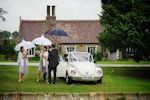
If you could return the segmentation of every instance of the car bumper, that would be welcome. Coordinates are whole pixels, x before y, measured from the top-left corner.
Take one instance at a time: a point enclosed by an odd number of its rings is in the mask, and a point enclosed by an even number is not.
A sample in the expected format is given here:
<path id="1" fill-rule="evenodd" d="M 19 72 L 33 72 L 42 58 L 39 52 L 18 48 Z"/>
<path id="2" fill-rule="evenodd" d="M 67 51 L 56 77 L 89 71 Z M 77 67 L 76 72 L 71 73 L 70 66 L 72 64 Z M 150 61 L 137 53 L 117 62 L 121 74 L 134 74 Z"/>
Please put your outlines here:
<path id="1" fill-rule="evenodd" d="M 97 77 L 79 77 L 71 76 L 70 78 L 75 81 L 97 81 L 103 78 L 101 77 L 103 76 Z"/>

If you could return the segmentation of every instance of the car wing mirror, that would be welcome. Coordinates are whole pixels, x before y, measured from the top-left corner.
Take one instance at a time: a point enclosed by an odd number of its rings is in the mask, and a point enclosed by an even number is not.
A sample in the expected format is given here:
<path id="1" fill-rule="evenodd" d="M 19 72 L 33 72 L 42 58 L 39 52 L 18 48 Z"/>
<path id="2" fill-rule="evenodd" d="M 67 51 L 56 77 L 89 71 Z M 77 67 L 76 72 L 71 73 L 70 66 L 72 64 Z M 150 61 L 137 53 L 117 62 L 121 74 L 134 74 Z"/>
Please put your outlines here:
<path id="1" fill-rule="evenodd" d="M 64 59 L 67 63 L 68 61 L 68 55 L 66 53 L 64 56 Z"/>
<path id="2" fill-rule="evenodd" d="M 68 59 L 66 57 L 65 61 L 68 62 Z"/>

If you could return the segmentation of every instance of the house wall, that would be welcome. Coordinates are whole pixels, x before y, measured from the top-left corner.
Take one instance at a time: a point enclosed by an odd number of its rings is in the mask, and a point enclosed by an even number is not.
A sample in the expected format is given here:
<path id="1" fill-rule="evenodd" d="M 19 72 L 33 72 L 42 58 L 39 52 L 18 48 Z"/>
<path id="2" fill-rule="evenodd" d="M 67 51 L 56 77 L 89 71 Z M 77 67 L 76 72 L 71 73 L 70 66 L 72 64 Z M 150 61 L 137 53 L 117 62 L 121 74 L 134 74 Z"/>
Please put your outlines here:
<path id="1" fill-rule="evenodd" d="M 90 47 L 95 47 L 95 54 L 97 52 L 101 52 L 101 47 L 97 44 L 62 44 L 59 46 L 61 49 L 61 53 L 63 54 L 67 52 L 67 50 L 66 49 L 70 47 L 74 47 L 74 51 L 81 52 L 88 52 L 87 48 Z"/>
<path id="2" fill-rule="evenodd" d="M 110 53 L 108 49 L 103 49 L 100 45 L 96 44 L 59 44 L 58 46 L 60 53 L 60 54 L 64 55 L 63 54 L 67 53 L 67 48 L 71 48 L 68 50 L 72 50 L 78 52 L 89 52 L 88 49 L 88 47 L 95 47 L 94 53 L 98 53 L 98 52 L 102 54 L 105 60 L 106 59 L 114 60 L 118 59 L 122 59 L 122 54 L 118 49 L 117 52 L 113 53 Z M 32 52 L 31 53 L 33 54 L 28 56 L 31 57 L 35 56 L 35 49 L 34 48 Z"/>
<path id="3" fill-rule="evenodd" d="M 114 53 L 110 53 L 108 49 L 107 51 L 107 55 L 108 53 L 107 59 L 113 60 L 122 59 L 122 52 L 118 50 L 115 52 Z"/>

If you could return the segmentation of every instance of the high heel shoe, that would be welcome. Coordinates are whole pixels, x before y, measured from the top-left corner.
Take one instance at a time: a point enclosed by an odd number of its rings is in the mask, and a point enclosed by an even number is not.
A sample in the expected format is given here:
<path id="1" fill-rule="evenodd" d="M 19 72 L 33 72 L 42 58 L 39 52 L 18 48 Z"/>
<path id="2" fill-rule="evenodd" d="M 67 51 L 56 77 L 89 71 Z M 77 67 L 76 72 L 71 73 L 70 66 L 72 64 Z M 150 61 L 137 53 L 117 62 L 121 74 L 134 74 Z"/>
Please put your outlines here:
<path id="1" fill-rule="evenodd" d="M 41 80 L 37 79 L 36 82 L 39 82 Z"/>
<path id="2" fill-rule="evenodd" d="M 19 83 L 23 80 L 19 79 L 18 82 Z"/>

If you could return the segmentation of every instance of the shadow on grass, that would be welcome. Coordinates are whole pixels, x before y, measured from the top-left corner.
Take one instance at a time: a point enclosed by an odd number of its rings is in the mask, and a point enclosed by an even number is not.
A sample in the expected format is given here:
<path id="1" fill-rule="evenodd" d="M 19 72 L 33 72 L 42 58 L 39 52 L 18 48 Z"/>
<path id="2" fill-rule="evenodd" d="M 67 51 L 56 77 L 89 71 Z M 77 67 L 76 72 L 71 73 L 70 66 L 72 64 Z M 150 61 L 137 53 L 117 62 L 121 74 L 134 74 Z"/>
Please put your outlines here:
<path id="1" fill-rule="evenodd" d="M 142 67 L 138 68 L 110 68 L 111 72 L 110 70 L 111 73 L 108 74 L 120 76 L 130 77 L 144 79 L 150 80 L 150 68 L 145 67 Z"/>
<path id="2" fill-rule="evenodd" d="M 95 84 L 99 84 L 101 83 L 97 83 L 92 81 L 76 81 L 72 80 L 72 83 L 68 85 L 77 84 L 90 85 L 91 83 L 91 85 Z M 65 78 L 61 77 L 57 78 L 63 81 L 61 82 L 64 82 L 66 85 Z"/>

